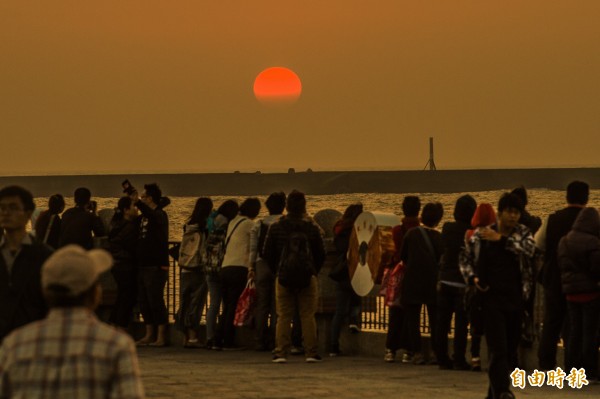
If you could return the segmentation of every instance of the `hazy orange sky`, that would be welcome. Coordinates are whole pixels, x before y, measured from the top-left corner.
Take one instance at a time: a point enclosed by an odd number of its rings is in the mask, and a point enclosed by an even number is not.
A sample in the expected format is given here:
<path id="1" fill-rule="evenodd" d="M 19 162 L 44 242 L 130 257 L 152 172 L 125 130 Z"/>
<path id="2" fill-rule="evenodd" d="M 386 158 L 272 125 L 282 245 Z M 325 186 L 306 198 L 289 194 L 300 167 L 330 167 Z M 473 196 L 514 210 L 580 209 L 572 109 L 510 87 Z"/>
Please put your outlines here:
<path id="1" fill-rule="evenodd" d="M 213 171 L 287 171 L 288 167 L 319 170 L 364 169 L 422 169 L 428 160 L 428 137 L 435 137 L 437 168 L 599 166 L 600 138 L 600 0 L 427 1 L 381 0 L 199 1 L 50 1 L 4 0 L 0 2 L 0 118 L 2 133 L 0 174 Z M 269 108 L 255 99 L 252 86 L 258 73 L 270 66 L 284 66 L 296 72 L 302 81 L 303 94 L 293 106 Z"/>

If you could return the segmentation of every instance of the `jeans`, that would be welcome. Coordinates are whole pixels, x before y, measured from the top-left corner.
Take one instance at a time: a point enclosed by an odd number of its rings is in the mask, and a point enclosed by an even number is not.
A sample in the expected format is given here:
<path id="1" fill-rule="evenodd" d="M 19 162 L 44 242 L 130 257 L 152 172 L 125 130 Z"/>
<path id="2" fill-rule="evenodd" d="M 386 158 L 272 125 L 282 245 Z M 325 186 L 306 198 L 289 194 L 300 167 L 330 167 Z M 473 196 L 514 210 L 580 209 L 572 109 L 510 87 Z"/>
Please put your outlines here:
<path id="1" fill-rule="evenodd" d="M 113 269 L 112 273 L 117 285 L 117 298 L 111 313 L 110 320 L 111 323 L 124 329 L 127 329 L 132 319 L 133 314 L 133 310 L 138 299 L 138 278 L 136 269 L 134 268 L 129 270 Z"/>
<path id="2" fill-rule="evenodd" d="M 164 290 L 168 275 L 168 271 L 162 269 L 158 267 L 141 267 L 138 271 L 138 296 L 140 309 L 146 325 L 166 325 L 168 322 L 168 314 L 164 299 Z"/>
<path id="3" fill-rule="evenodd" d="M 180 275 L 180 306 L 177 313 L 176 320 L 176 326 L 179 330 L 184 332 L 188 329 L 192 329 L 199 330 L 201 314 L 206 302 L 206 298 L 208 289 L 205 276 L 202 269 L 198 268 L 190 271 L 182 271 Z"/>
<path id="4" fill-rule="evenodd" d="M 600 317 L 600 297 L 591 301 L 579 303 L 577 302 L 567 302 L 570 330 L 567 345 L 568 349 L 567 353 L 569 357 L 565 359 L 565 371 L 569 372 L 574 366 L 576 369 L 585 368 L 587 377 L 595 379 L 598 377 L 598 343 L 597 336 Z"/>
<path id="5" fill-rule="evenodd" d="M 255 282 L 257 291 L 255 320 L 256 328 L 256 340 L 259 347 L 267 349 L 274 343 L 275 339 L 276 314 L 275 305 L 275 276 L 265 260 L 258 260 L 256 264 L 256 269 Z"/>
<path id="6" fill-rule="evenodd" d="M 206 324 L 207 340 L 211 341 L 215 339 L 217 327 L 217 320 L 221 305 L 222 295 L 220 279 L 218 275 L 208 274 L 206 278 L 209 294 L 209 305 L 206 317 Z"/>
<path id="7" fill-rule="evenodd" d="M 336 283 L 336 309 L 332 319 L 330 343 L 331 349 L 339 349 L 339 340 L 342 324 L 346 318 L 349 318 L 349 323 L 359 325 L 360 323 L 361 299 L 354 291 L 349 280 Z"/>
<path id="8" fill-rule="evenodd" d="M 498 398 L 501 393 L 509 391 L 510 378 L 509 375 L 516 366 L 515 361 L 521 334 L 522 310 L 506 310 L 488 306 L 484 306 L 484 327 L 489 356 L 489 367 L 488 372 L 489 380 L 488 399 Z"/>
<path id="9" fill-rule="evenodd" d="M 312 276 L 310 286 L 299 290 L 289 289 L 276 282 L 276 305 L 278 317 L 276 331 L 276 355 L 285 357 L 289 351 L 291 344 L 291 325 L 296 309 L 298 309 L 301 321 L 302 333 L 304 341 L 305 355 L 309 357 L 317 355 L 317 329 L 315 315 L 318 303 L 318 287 L 317 276 Z"/>
<path id="10" fill-rule="evenodd" d="M 442 283 L 438 292 L 436 334 L 433 338 L 435 341 L 436 355 L 440 364 L 450 362 L 448 351 L 448 335 L 450 330 L 453 313 L 455 317 L 455 326 L 453 354 L 453 360 L 454 364 L 462 364 L 466 363 L 465 357 L 467 342 L 468 324 L 468 320 L 464 306 L 464 288 L 454 287 Z"/>
<path id="11" fill-rule="evenodd" d="M 238 300 L 246 285 L 248 276 L 248 268 L 244 266 L 228 266 L 222 268 L 220 272 L 222 296 L 223 308 L 222 316 L 218 327 L 216 341 L 218 343 L 222 342 L 224 347 L 233 347 L 235 344 L 235 330 L 234 321 Z"/>

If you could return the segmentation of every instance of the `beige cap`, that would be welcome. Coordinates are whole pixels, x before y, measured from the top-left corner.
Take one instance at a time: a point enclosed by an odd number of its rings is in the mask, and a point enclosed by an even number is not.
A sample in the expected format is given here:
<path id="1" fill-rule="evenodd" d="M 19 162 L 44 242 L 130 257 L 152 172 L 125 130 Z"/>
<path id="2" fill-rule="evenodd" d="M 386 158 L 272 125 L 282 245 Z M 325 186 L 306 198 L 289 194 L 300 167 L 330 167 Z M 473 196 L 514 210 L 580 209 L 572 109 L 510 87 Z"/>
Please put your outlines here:
<path id="1" fill-rule="evenodd" d="M 56 251 L 47 259 L 42 268 L 42 286 L 44 289 L 52 285 L 58 285 L 67 288 L 73 296 L 80 295 L 91 287 L 98 279 L 101 274 L 110 269 L 113 263 L 111 255 L 105 250 L 97 249 L 86 251 L 78 245 L 68 245 Z"/>

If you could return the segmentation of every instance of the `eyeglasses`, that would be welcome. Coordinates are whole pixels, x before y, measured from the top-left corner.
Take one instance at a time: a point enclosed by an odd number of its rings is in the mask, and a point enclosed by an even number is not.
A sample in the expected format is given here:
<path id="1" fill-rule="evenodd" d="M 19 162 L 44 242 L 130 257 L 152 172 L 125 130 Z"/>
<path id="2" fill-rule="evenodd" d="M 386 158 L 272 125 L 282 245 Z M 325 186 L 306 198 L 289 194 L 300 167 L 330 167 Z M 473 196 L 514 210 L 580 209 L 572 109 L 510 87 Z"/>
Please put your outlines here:
<path id="1" fill-rule="evenodd" d="M 0 212 L 15 213 L 24 211 L 24 209 L 18 204 L 12 203 L 8 203 L 10 204 L 0 204 Z"/>

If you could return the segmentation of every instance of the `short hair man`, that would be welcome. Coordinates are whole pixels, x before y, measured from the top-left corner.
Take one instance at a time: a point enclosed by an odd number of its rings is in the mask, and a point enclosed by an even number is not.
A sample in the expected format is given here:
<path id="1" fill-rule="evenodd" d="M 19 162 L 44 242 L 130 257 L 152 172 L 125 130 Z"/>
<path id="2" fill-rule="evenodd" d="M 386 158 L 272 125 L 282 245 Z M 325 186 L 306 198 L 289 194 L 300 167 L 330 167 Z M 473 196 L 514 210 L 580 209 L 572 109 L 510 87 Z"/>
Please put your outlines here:
<path id="1" fill-rule="evenodd" d="M 497 224 L 477 230 L 471 238 L 466 248 L 466 261 L 460 268 L 469 284 L 476 286 L 482 297 L 482 307 L 484 326 L 484 331 L 489 352 L 489 379 L 488 398 L 510 399 L 515 397 L 510 390 L 510 372 L 516 365 L 517 351 L 521 333 L 521 327 L 524 305 L 530 294 L 533 283 L 531 265 L 527 258 L 531 258 L 535 251 L 535 242 L 528 228 L 518 222 L 524 207 L 520 198 L 514 194 L 506 193 L 499 199 Z"/>
<path id="2" fill-rule="evenodd" d="M 144 185 L 144 190 L 139 197 L 136 190 L 131 195 L 136 207 L 140 210 L 141 215 L 139 237 L 136 250 L 138 266 L 138 297 L 140 308 L 146 327 L 146 332 L 143 338 L 138 341 L 138 345 L 165 346 L 168 320 L 168 314 L 164 299 L 163 292 L 168 276 L 169 257 L 168 252 L 168 240 L 169 236 L 168 217 L 162 206 L 163 202 L 162 192 L 157 184 L 152 183 Z"/>
<path id="3" fill-rule="evenodd" d="M 62 218 L 59 242 L 59 248 L 71 244 L 76 244 L 86 249 L 91 249 L 93 246 L 92 232 L 95 237 L 100 237 L 105 235 L 105 230 L 102 221 L 96 213 L 95 207 L 91 201 L 91 191 L 83 186 L 75 190 L 74 195 L 75 206 L 65 211 Z"/>
<path id="4" fill-rule="evenodd" d="M 51 310 L 46 318 L 16 330 L 6 338 L 0 350 L 0 397 L 100 398 L 143 398 L 144 394 L 133 341 L 129 336 L 99 321 L 93 313 L 101 298 L 101 287 L 98 281 L 100 274 L 109 270 L 113 261 L 108 253 L 102 250 L 86 251 L 75 245 L 70 245 L 55 252 L 45 263 L 42 270 L 42 281 L 43 291 Z"/>
<path id="5" fill-rule="evenodd" d="M 267 262 L 260 256 L 263 252 L 264 245 L 267 232 L 270 226 L 281 218 L 285 209 L 286 201 L 286 195 L 282 192 L 276 192 L 269 195 L 265 202 L 269 215 L 262 219 L 256 222 L 250 232 L 250 265 L 249 278 L 254 277 L 256 285 L 257 295 L 256 313 L 255 316 L 257 349 L 261 351 L 268 351 L 275 339 L 275 329 L 277 316 L 275 310 L 275 277 Z"/>
<path id="6" fill-rule="evenodd" d="M 40 279 L 40 271 L 43 263 L 52 253 L 52 249 L 38 242 L 30 235 L 25 230 L 35 206 L 32 194 L 24 188 L 17 186 L 9 186 L 0 190 L 0 230 L 5 230 L 0 242 L 0 342 L 8 333 L 16 328 L 44 317 L 48 310 L 42 295 Z"/>
<path id="7" fill-rule="evenodd" d="M 315 316 L 318 300 L 318 290 L 317 275 L 325 260 L 325 250 L 320 228 L 306 216 L 306 200 L 304 194 L 294 190 L 287 198 L 287 214 L 271 225 L 267 234 L 264 249 L 264 258 L 277 276 L 276 281 L 276 307 L 278 316 L 276 330 L 276 347 L 273 362 L 278 363 L 286 363 L 291 344 L 291 322 L 297 307 L 299 311 L 305 348 L 306 362 L 312 363 L 322 361 L 317 351 L 317 330 Z M 292 286 L 289 282 L 284 282 L 282 272 L 295 262 L 295 256 L 301 259 L 300 264 L 306 264 L 308 270 L 312 268 L 311 275 L 307 273 L 302 275 L 303 281 L 305 276 L 309 277 L 307 286 Z"/>
<path id="8" fill-rule="evenodd" d="M 557 257 L 557 250 L 560 239 L 568 233 L 580 212 L 588 204 L 589 192 L 589 187 L 587 183 L 579 181 L 573 181 L 568 185 L 566 193 L 567 207 L 550 214 L 536 235 L 536 245 L 544 254 L 544 265 L 537 280 L 544 286 L 544 306 L 543 327 L 540 339 L 538 354 L 539 368 L 546 370 L 554 370 L 556 365 L 557 344 L 561 334 L 566 343 L 568 330 L 565 326 L 567 318 L 567 303 L 562 291 L 560 274 Z"/>

